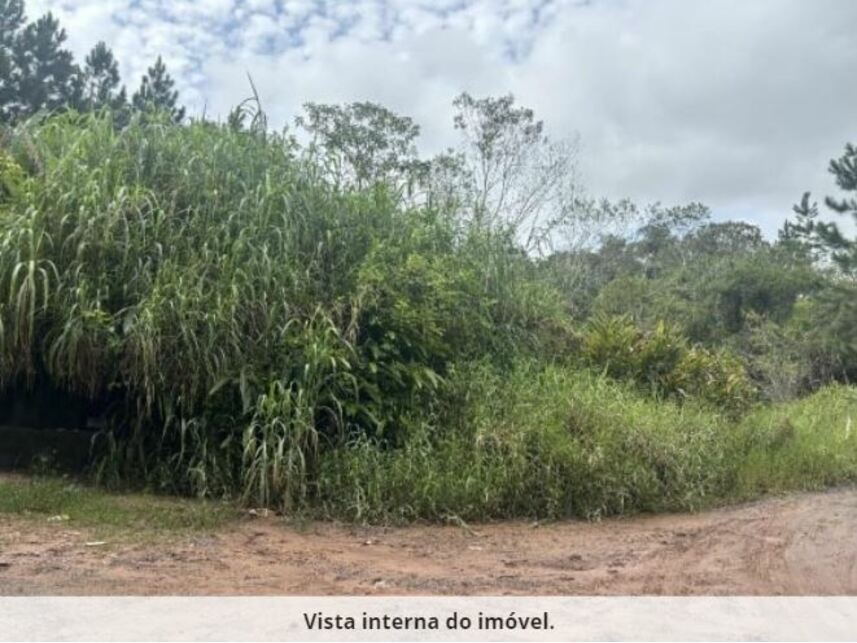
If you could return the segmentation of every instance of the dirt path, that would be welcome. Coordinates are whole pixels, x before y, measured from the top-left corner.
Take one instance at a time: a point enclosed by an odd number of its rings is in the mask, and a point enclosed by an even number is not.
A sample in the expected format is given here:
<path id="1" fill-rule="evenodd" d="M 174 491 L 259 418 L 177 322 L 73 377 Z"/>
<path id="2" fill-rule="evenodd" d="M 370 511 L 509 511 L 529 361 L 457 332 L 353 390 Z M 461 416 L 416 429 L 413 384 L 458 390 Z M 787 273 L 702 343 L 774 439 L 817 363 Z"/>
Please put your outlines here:
<path id="1" fill-rule="evenodd" d="M 857 489 L 774 499 L 696 515 L 660 515 L 591 523 L 573 522 L 536 526 L 518 522 L 474 526 L 472 532 L 458 527 L 419 526 L 387 529 L 314 524 L 298 530 L 275 518 L 252 518 L 215 535 L 191 536 L 158 544 L 110 542 L 104 545 L 86 546 L 87 533 L 61 524 L 46 524 L 0 516 L 0 594 L 617 594 L 857 594 Z"/>

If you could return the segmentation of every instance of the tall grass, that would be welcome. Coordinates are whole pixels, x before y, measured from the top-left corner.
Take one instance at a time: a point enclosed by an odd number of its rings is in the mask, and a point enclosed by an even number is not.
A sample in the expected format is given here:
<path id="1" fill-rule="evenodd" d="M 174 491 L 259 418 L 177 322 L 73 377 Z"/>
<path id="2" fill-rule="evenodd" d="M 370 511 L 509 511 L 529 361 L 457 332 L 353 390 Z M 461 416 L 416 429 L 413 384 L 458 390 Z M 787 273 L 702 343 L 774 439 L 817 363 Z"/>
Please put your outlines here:
<path id="1" fill-rule="evenodd" d="M 492 355 L 500 362 L 541 342 L 541 327 L 561 328 L 559 298 L 531 278 L 532 266 L 504 234 L 462 231 L 448 211 L 406 208 L 383 184 L 361 191 L 342 190 L 325 181 L 316 163 L 299 155 L 289 137 L 202 123 L 179 127 L 147 117 L 117 131 L 109 118 L 70 115 L 27 126 L 11 136 L 5 155 L 25 176 L 0 202 L 0 387 L 39 386 L 48 382 L 93 401 L 109 416 L 108 428 L 99 440 L 101 479 L 120 481 L 138 479 L 173 490 L 203 495 L 240 493 L 249 502 L 286 506 L 304 502 L 316 476 L 319 453 L 358 436 L 384 444 L 401 443 L 415 410 L 439 396 L 451 363 L 469 356 Z"/>
<path id="2" fill-rule="evenodd" d="M 380 450 L 363 440 L 328 454 L 323 461 L 320 482 L 323 513 L 353 520 L 385 521 L 567 517 L 591 518 L 647 511 L 688 511 L 755 497 L 762 493 L 812 489 L 857 481 L 857 390 L 835 385 L 788 406 L 761 408 L 740 421 L 710 407 L 641 396 L 636 387 L 571 367 L 545 366 L 528 361 L 505 373 L 481 366 L 456 375 L 467 409 L 458 422 L 439 430 L 428 425 L 399 450 Z"/>
<path id="3" fill-rule="evenodd" d="M 737 475 L 735 495 L 739 497 L 753 497 L 762 493 L 792 490 L 812 490 L 846 482 L 857 482 L 857 388 L 835 385 L 821 390 L 810 397 L 778 405 L 759 408 L 743 421 L 745 443 Z"/>
<path id="4" fill-rule="evenodd" d="M 181 127 L 147 116 L 118 131 L 109 117 L 67 115 L 24 126 L 4 137 L 0 171 L 0 392 L 51 386 L 85 399 L 105 423 L 95 440 L 94 473 L 105 484 L 140 483 L 161 490 L 205 496 L 237 496 L 247 503 L 367 520 L 474 519 L 520 516 L 600 516 L 633 511 L 694 508 L 759 492 L 853 480 L 857 453 L 850 422 L 855 414 L 852 389 L 831 389 L 789 407 L 761 409 L 736 422 L 749 402 L 742 371 L 663 332 L 645 337 L 626 333 L 636 356 L 621 367 L 628 353 L 612 331 L 582 338 L 569 329 L 561 298 L 507 233 L 463 226 L 453 210 L 409 206 L 384 184 L 353 191 L 327 181 L 318 160 L 299 151 L 289 137 L 201 122 Z M 636 385 L 605 378 L 635 378 Z"/>

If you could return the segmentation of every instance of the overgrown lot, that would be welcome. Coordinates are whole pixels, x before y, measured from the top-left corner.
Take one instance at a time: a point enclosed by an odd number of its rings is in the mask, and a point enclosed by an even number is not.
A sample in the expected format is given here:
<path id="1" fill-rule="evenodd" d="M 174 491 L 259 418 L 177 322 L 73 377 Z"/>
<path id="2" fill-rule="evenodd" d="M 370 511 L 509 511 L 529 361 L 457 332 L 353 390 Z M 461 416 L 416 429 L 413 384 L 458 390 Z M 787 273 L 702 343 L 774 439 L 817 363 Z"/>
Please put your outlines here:
<path id="1" fill-rule="evenodd" d="M 121 128 L 108 116 L 71 114 L 26 124 L 5 134 L 0 162 L 0 385 L 7 394 L 53 386 L 83 401 L 97 421 L 90 472 L 100 484 L 241 500 L 248 504 L 362 520 L 462 519 L 585 516 L 701 507 L 764 492 L 818 487 L 857 480 L 857 393 L 846 385 L 853 346 L 795 337 L 800 324 L 825 319 L 824 274 L 791 245 L 758 251 L 775 264 L 790 252 L 795 267 L 776 301 L 758 291 L 752 260 L 736 252 L 738 288 L 720 295 L 734 273 L 725 272 L 697 301 L 686 274 L 675 268 L 655 288 L 669 300 L 634 300 L 642 288 L 626 287 L 618 297 L 615 282 L 629 277 L 617 268 L 603 284 L 605 247 L 543 257 L 525 247 L 520 228 L 462 204 L 428 181 L 422 198 L 413 197 L 413 181 L 331 179 L 328 156 L 264 129 L 200 122 L 184 125 L 140 115 Z M 698 237 L 673 236 L 661 221 L 646 229 L 667 231 L 669 253 Z M 704 326 L 706 305 L 719 312 L 730 303 L 729 315 Z M 781 346 L 807 349 L 794 357 Z M 627 246 L 619 265 L 634 258 Z"/>

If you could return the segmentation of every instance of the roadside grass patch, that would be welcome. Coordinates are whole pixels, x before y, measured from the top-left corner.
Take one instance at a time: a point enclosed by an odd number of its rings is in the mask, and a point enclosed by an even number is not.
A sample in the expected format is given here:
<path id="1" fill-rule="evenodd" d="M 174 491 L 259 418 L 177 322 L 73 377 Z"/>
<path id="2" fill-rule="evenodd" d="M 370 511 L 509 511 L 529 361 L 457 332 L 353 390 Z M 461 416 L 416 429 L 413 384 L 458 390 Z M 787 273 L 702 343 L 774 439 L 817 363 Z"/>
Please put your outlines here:
<path id="1" fill-rule="evenodd" d="M 735 495 L 740 498 L 796 490 L 815 490 L 834 485 L 857 482 L 857 388 L 840 385 L 831 385 L 806 398 L 779 405 L 758 408 L 741 423 L 746 441 L 737 474 Z"/>
<path id="2" fill-rule="evenodd" d="M 460 374 L 468 411 L 457 424 L 417 432 L 400 448 L 383 450 L 363 440 L 325 455 L 318 484 L 323 515 L 360 521 L 460 520 L 471 521 L 523 517 L 559 519 L 573 517 L 589 519 L 640 512 L 691 511 L 757 497 L 765 493 L 822 488 L 857 481 L 857 390 L 843 386 L 830 386 L 805 399 L 780 407 L 762 408 L 739 422 L 708 406 L 650 399 L 632 388 L 591 373 L 564 367 L 524 364 L 505 376 L 480 366 Z"/>
<path id="3" fill-rule="evenodd" d="M 143 493 L 112 493 L 80 483 L 68 478 L 46 477 L 27 477 L 14 475 L 0 477 L 0 514 L 9 514 L 44 521 L 54 518 L 66 525 L 98 528 L 100 533 L 120 532 L 141 537 L 149 537 L 180 532 L 213 531 L 223 527 L 238 516 L 238 509 L 228 503 L 202 500 L 160 497 Z"/>

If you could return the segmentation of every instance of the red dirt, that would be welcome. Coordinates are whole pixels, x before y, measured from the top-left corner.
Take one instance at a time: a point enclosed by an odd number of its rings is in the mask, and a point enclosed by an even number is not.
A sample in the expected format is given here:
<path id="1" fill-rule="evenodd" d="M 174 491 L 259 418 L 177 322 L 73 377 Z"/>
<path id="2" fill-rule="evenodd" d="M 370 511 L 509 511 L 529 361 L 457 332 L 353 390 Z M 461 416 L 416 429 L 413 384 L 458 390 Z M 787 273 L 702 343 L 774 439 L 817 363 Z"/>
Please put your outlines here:
<path id="1" fill-rule="evenodd" d="M 100 546 L 85 545 L 91 534 L 63 523 L 44 523 L 18 517 L 0 516 L 0 594 L 150 595 L 281 594 L 308 595 L 331 594 L 701 594 L 782 595 L 857 594 L 857 489 L 776 498 L 699 514 L 665 515 L 606 520 L 598 523 L 568 522 L 538 525 L 516 522 L 479 525 L 471 527 L 415 526 L 401 528 L 357 527 L 315 522 L 299 530 L 274 517 L 248 519 L 214 534 L 182 536 L 172 540 L 141 541 L 120 538 Z"/>

